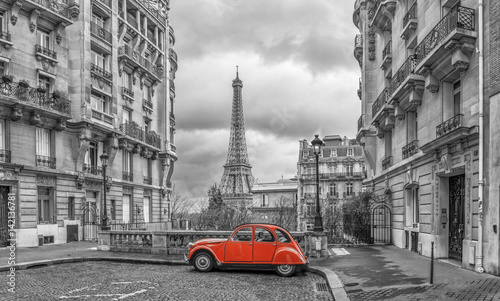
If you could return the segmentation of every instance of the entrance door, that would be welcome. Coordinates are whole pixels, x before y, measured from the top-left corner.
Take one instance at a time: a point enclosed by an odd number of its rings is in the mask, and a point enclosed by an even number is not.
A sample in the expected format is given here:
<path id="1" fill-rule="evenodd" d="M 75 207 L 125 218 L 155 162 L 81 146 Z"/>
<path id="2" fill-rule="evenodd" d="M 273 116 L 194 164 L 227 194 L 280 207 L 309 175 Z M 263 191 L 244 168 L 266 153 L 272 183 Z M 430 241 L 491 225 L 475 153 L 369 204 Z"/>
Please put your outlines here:
<path id="1" fill-rule="evenodd" d="M 8 200 L 9 186 L 0 186 L 0 247 L 4 247 L 8 245 L 9 240 L 8 221 Z"/>
<path id="2" fill-rule="evenodd" d="M 449 226 L 449 257 L 461 261 L 462 259 L 462 243 L 464 236 L 464 209 L 465 187 L 465 175 L 460 175 L 449 178 Z"/>

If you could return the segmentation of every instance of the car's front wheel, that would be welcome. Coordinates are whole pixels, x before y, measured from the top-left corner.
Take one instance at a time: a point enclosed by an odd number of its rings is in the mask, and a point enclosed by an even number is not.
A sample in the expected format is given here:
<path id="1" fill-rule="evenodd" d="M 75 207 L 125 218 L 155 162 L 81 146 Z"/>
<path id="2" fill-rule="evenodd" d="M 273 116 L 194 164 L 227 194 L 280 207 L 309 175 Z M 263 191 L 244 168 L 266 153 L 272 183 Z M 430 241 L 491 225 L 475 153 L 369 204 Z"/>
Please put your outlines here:
<path id="1" fill-rule="evenodd" d="M 276 265 L 275 268 L 276 273 L 280 276 L 285 277 L 286 277 L 290 276 L 294 274 L 296 269 L 296 265 Z"/>
<path id="2" fill-rule="evenodd" d="M 212 270 L 214 263 L 214 261 L 211 255 L 206 252 L 201 252 L 196 255 L 194 262 L 194 266 L 197 271 L 202 272 L 208 272 Z"/>

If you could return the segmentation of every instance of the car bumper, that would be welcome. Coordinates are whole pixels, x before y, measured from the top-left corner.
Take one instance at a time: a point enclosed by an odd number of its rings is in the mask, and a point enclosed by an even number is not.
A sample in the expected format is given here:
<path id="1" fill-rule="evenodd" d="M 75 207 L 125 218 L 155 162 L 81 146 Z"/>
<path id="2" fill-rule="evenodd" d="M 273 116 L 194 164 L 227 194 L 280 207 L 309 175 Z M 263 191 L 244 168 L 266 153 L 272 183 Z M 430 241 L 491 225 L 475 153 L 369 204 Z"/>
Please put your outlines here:
<path id="1" fill-rule="evenodd" d="M 183 254 L 184 260 L 186 263 L 189 263 L 189 258 L 187 254 Z"/>

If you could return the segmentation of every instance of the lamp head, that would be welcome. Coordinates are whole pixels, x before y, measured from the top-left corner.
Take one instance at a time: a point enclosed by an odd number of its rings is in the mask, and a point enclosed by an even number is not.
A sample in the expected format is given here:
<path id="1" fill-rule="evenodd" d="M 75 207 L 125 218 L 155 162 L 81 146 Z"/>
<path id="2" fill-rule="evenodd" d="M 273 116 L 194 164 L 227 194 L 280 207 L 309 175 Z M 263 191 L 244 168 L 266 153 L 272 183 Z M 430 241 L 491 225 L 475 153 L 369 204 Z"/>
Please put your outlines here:
<path id="1" fill-rule="evenodd" d="M 323 145 L 323 141 L 319 138 L 319 135 L 315 135 L 315 138 L 311 141 L 312 147 L 313 145 L 313 150 L 315 155 L 319 155 L 321 152 L 321 146 Z"/>
<path id="2" fill-rule="evenodd" d="M 106 152 L 105 150 L 101 155 L 100 157 L 102 166 L 105 167 L 109 166 L 108 165 L 108 162 L 109 156 Z"/>

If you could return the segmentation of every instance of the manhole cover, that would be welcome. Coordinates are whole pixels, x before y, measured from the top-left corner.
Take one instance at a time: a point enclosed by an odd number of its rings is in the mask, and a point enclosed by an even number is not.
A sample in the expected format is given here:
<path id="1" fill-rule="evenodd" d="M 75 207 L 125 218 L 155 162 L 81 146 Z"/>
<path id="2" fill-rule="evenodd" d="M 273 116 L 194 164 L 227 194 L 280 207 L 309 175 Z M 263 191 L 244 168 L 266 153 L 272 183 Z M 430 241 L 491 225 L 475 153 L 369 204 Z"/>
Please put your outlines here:
<path id="1" fill-rule="evenodd" d="M 323 291 L 327 292 L 328 290 L 327 284 L 325 283 L 316 283 L 316 287 L 317 291 Z"/>

